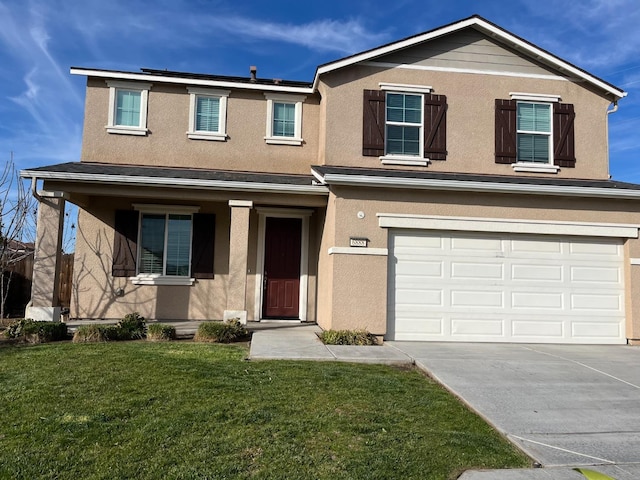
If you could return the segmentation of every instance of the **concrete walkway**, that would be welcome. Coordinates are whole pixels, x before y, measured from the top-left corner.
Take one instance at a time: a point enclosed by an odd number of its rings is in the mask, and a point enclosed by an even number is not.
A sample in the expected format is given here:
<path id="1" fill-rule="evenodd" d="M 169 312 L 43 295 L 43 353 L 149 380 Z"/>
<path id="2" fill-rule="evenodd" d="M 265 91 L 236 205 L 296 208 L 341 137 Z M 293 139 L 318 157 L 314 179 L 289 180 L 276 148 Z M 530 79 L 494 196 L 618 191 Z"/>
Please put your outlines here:
<path id="1" fill-rule="evenodd" d="M 301 325 L 289 326 L 272 323 L 253 331 L 249 359 L 274 359 L 313 360 L 389 364 L 413 364 L 412 359 L 401 351 L 388 345 L 380 346 L 364 346 L 324 345 L 316 335 L 322 330 L 315 325 Z"/>
<path id="2" fill-rule="evenodd" d="M 575 464 L 606 474 L 618 480 L 640 479 L 640 378 L 640 369 L 629 367 L 640 364 L 640 348 L 618 346 L 454 344 L 414 342 L 387 342 L 382 346 L 365 347 L 349 346 L 325 346 L 317 337 L 318 327 L 311 325 L 262 324 L 253 334 L 250 351 L 250 360 L 276 359 L 334 361 L 394 364 L 414 364 L 439 381 L 545 468 L 483 471 L 466 471 L 459 480 L 584 480 L 583 476 L 572 468 Z"/>

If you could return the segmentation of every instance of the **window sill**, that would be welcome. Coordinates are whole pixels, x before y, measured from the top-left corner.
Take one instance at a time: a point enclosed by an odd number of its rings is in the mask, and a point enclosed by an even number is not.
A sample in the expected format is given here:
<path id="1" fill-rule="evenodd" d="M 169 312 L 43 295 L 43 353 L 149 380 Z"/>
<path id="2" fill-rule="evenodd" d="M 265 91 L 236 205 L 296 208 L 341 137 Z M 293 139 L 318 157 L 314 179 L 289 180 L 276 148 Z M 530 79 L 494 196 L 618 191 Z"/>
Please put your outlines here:
<path id="1" fill-rule="evenodd" d="M 141 275 L 134 277 L 130 277 L 129 280 L 135 285 L 146 285 L 169 286 L 190 286 L 194 284 L 195 280 L 196 279 L 188 277 L 170 276 L 146 275 Z"/>
<path id="2" fill-rule="evenodd" d="M 561 169 L 558 166 L 551 164 L 534 163 L 519 162 L 511 165 L 515 172 L 522 172 L 545 173 L 556 173 Z"/>
<path id="3" fill-rule="evenodd" d="M 416 166 L 428 166 L 429 160 L 425 158 L 419 157 L 408 156 L 390 155 L 379 157 L 382 164 L 385 165 L 393 165 Z"/>
<path id="4" fill-rule="evenodd" d="M 107 132 L 111 134 L 136 135 L 141 136 L 146 136 L 149 131 L 145 128 L 136 127 L 116 126 L 105 126 Z"/>
<path id="5" fill-rule="evenodd" d="M 302 138 L 286 137 L 265 137 L 265 141 L 267 144 L 286 145 L 296 145 L 298 146 L 302 144 L 303 140 Z"/>
<path id="6" fill-rule="evenodd" d="M 227 135 L 220 133 L 198 132 L 187 132 L 188 139 L 200 140 L 223 141 L 227 141 Z"/>

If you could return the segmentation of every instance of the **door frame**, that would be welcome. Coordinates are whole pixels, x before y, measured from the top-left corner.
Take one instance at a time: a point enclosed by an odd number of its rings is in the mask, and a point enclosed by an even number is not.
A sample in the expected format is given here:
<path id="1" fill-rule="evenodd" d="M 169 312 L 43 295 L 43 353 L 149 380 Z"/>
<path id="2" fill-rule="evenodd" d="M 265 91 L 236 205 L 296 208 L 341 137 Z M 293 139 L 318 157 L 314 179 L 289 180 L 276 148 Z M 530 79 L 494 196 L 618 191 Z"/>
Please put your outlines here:
<path id="1" fill-rule="evenodd" d="M 264 268 L 266 221 L 267 217 L 290 218 L 301 219 L 302 223 L 301 228 L 301 245 L 299 291 L 299 321 L 303 322 L 307 321 L 308 279 L 309 237 L 309 217 L 313 214 L 312 210 L 301 209 L 257 207 L 256 211 L 258 215 L 258 237 L 255 284 L 255 321 L 263 321 L 262 315 L 263 309 L 263 290 Z M 289 320 L 294 322 L 298 320 Z"/>

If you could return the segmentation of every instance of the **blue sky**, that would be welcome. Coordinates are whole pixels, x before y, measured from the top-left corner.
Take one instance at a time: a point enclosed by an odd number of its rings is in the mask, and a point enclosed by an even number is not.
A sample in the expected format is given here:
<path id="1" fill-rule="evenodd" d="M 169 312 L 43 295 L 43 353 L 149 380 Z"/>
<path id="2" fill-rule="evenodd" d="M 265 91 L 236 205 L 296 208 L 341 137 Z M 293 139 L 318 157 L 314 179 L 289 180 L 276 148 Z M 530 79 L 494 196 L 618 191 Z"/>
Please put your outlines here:
<path id="1" fill-rule="evenodd" d="M 636 0 L 451 0 L 397 0 L 393 2 L 373 0 L 326 0 L 322 2 L 235 0 L 0 0 L 0 159 L 8 160 L 12 151 L 18 169 L 80 160 L 85 78 L 69 75 L 70 66 L 136 71 L 142 67 L 215 74 L 249 76 L 249 65 L 258 65 L 258 77 L 311 81 L 317 65 L 452 22 L 476 13 L 629 92 L 629 96 L 621 101 L 619 111 L 610 116 L 610 147 L 611 173 L 615 179 L 640 183 L 640 2 Z"/>

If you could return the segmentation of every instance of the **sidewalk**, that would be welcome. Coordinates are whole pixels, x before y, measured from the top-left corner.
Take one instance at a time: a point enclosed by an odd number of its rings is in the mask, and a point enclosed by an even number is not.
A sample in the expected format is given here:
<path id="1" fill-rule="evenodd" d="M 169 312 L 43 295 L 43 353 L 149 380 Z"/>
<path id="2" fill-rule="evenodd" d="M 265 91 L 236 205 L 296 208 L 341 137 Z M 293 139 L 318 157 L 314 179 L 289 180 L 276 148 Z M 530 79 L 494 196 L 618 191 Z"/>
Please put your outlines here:
<path id="1" fill-rule="evenodd" d="M 263 327 L 253 331 L 249 358 L 257 360 L 274 359 L 305 360 L 335 361 L 384 364 L 400 364 L 408 365 L 413 363 L 411 358 L 397 349 L 388 345 L 376 346 L 324 345 L 316 335 L 322 330 L 315 325 L 277 326 L 280 324 L 264 324 L 274 326 L 273 328 Z"/>

